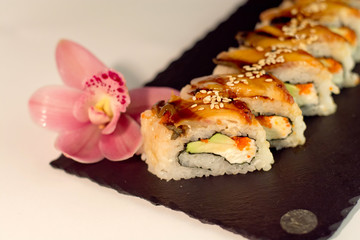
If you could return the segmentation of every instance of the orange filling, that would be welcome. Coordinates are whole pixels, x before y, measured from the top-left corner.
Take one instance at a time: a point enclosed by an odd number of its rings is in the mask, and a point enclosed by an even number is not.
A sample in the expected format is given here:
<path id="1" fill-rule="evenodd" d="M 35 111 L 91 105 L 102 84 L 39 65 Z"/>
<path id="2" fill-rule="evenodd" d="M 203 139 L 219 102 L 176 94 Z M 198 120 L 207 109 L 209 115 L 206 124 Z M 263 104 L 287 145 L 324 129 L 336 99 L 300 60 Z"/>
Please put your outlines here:
<path id="1" fill-rule="evenodd" d="M 247 147 L 246 151 L 247 150 L 249 150 L 250 142 L 251 142 L 250 138 L 246 137 L 240 137 L 234 136 L 236 137 L 232 137 L 232 138 L 235 142 L 238 149 L 241 151 L 245 149 Z"/>
<path id="2" fill-rule="evenodd" d="M 310 94 L 313 87 L 313 84 L 311 83 L 307 83 L 309 84 L 299 84 L 295 85 L 299 90 L 299 95 L 305 95 Z"/>

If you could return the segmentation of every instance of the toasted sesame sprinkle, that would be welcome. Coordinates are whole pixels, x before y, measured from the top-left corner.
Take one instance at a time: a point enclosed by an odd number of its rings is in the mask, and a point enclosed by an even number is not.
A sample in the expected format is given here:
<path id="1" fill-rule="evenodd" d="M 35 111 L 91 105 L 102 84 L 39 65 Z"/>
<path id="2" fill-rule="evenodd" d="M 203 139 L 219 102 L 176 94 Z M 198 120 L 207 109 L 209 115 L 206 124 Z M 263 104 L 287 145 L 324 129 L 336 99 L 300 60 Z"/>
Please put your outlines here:
<path id="1" fill-rule="evenodd" d="M 210 103 L 211 99 L 211 96 L 206 96 L 203 100 L 204 103 Z"/>
<path id="2" fill-rule="evenodd" d="M 292 15 L 296 15 L 298 12 L 299 11 L 295 8 L 293 8 L 292 10 L 291 8 L 291 13 Z"/>
<path id="3" fill-rule="evenodd" d="M 257 46 L 256 49 L 258 51 L 264 51 L 264 48 L 260 46 Z"/>
<path id="4" fill-rule="evenodd" d="M 243 79 L 239 81 L 241 81 L 241 82 L 247 85 L 248 83 L 249 82 L 245 79 Z"/>
<path id="5" fill-rule="evenodd" d="M 228 102 L 231 102 L 232 100 L 228 98 L 224 97 L 223 99 L 222 97 L 222 102 L 226 102 L 224 103 Z"/>

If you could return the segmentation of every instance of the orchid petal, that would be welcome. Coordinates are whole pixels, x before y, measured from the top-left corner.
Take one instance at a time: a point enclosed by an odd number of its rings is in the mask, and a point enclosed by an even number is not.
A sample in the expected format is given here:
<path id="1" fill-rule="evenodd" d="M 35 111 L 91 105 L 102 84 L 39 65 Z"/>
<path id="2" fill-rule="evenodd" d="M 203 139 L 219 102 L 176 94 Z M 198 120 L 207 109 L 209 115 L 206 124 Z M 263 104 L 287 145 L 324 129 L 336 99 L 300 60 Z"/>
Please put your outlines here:
<path id="1" fill-rule="evenodd" d="M 99 141 L 101 134 L 98 127 L 89 123 L 89 124 L 73 131 L 68 131 L 60 133 L 55 143 L 55 147 L 62 152 L 67 156 L 79 162 L 86 163 L 92 163 L 97 162 L 103 159 L 103 156 L 99 148 Z"/>
<path id="2" fill-rule="evenodd" d="M 140 130 L 140 126 L 130 117 L 123 113 L 120 118 L 117 126 L 115 130 L 112 134 L 108 135 L 102 135 L 99 146 L 104 156 L 110 160 L 118 161 L 127 159 L 133 156 L 140 147 L 142 143 L 142 138 Z"/>
<path id="3" fill-rule="evenodd" d="M 179 95 L 179 91 L 171 88 L 165 87 L 145 87 L 141 88 L 130 90 L 129 94 L 130 94 L 131 103 L 128 108 L 126 113 L 129 115 L 139 123 L 140 123 L 140 114 L 144 111 L 151 108 L 156 103 L 161 100 L 169 100 L 172 95 Z"/>
<path id="4" fill-rule="evenodd" d="M 114 114 L 111 120 L 102 131 L 103 134 L 110 134 L 114 131 L 117 126 L 118 121 L 120 117 L 122 111 L 120 111 L 121 106 L 116 106 L 112 108 L 114 109 L 113 110 Z"/>
<path id="5" fill-rule="evenodd" d="M 94 99 L 92 102 L 90 95 L 86 93 L 84 93 L 76 100 L 78 101 L 74 102 L 73 110 L 73 114 L 76 119 L 81 122 L 86 122 L 90 121 L 88 109 L 94 105 L 95 103 Z"/>
<path id="6" fill-rule="evenodd" d="M 73 87 L 79 89 L 83 89 L 83 82 L 91 77 L 95 74 L 102 72 L 107 67 L 90 52 L 86 49 L 80 45 L 74 42 L 67 40 L 61 40 L 58 44 L 56 50 L 56 60 L 58 69 L 64 83 L 68 86 Z"/>
<path id="7" fill-rule="evenodd" d="M 81 96 L 82 92 L 77 90 L 66 87 L 60 86 L 47 86 L 37 90 L 31 97 L 29 101 L 29 106 L 30 114 L 33 120 L 38 124 L 51 130 L 58 131 L 76 129 L 81 127 L 85 124 L 76 120 L 73 115 L 73 103 Z"/>

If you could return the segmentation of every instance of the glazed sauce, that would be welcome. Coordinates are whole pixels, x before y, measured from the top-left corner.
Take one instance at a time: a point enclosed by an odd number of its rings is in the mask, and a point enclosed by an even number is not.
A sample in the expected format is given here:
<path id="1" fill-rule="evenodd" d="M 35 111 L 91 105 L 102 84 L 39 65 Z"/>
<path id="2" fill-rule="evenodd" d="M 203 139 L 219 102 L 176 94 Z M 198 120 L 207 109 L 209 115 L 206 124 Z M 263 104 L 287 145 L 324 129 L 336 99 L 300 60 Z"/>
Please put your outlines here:
<path id="1" fill-rule="evenodd" d="M 253 122 L 254 117 L 250 110 L 245 103 L 237 100 L 230 103 L 224 103 L 223 108 L 219 109 L 211 109 L 208 104 L 201 103 L 201 100 L 197 101 L 188 101 L 178 98 L 172 100 L 165 104 L 161 104 L 156 107 L 154 106 L 152 110 L 160 118 L 160 123 L 167 125 L 176 125 L 180 122 L 184 120 L 192 120 L 196 121 L 219 114 L 219 116 L 226 116 L 227 113 L 236 114 L 250 124 Z M 175 111 L 163 111 L 163 108 L 172 109 Z M 160 112 L 165 112 L 161 115 L 159 115 Z M 193 107 L 194 104 L 199 106 Z M 169 104 L 172 107 L 168 107 Z M 197 104 L 194 103 L 197 102 Z"/>
<path id="2" fill-rule="evenodd" d="M 274 77 L 269 75 L 263 75 L 261 78 L 250 79 L 246 77 L 239 79 L 247 79 L 248 84 L 240 83 L 233 86 L 228 86 L 226 83 L 228 82 L 228 78 L 221 76 L 210 77 L 199 82 L 195 85 L 191 86 L 195 89 L 198 88 L 202 89 L 202 85 L 204 85 L 210 89 L 215 89 L 221 92 L 222 96 L 235 99 L 238 97 L 253 98 L 259 98 L 270 101 L 273 100 L 272 96 L 273 96 L 282 101 L 285 101 L 291 104 L 294 104 L 294 99 L 287 90 L 285 86 L 281 81 Z M 271 83 L 263 81 L 268 78 L 272 78 L 272 82 Z M 237 76 L 237 74 L 229 74 L 228 76 Z"/>

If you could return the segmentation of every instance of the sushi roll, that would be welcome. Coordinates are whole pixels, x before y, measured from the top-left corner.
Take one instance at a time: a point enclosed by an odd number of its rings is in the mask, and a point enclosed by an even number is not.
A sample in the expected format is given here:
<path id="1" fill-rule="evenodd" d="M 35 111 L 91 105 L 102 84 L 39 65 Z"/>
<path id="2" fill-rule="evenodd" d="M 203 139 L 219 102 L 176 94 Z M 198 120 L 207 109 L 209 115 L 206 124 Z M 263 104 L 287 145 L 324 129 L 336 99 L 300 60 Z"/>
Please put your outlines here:
<path id="1" fill-rule="evenodd" d="M 333 76 L 323 64 L 319 60 L 302 50 L 293 50 L 286 48 L 280 48 L 275 50 L 258 48 L 259 49 L 242 47 L 243 48 L 233 48 L 226 52 L 221 52 L 216 58 L 214 62 L 218 64 L 213 73 L 218 74 L 240 73 L 245 70 L 259 71 L 264 70 L 284 82 L 286 87 L 293 97 L 305 116 L 316 115 L 328 115 L 336 112 L 336 105 L 333 100 L 331 93 L 339 93 L 339 88 L 332 82 Z"/>
<path id="2" fill-rule="evenodd" d="M 328 2 L 339 3 L 346 4 L 348 6 L 355 8 L 360 9 L 360 1 L 358 0 L 320 0 L 322 1 L 317 0 L 317 1 L 321 2 Z M 304 4 L 305 3 L 310 3 L 315 1 L 313 0 L 296 0 L 290 1 L 292 0 L 287 0 L 283 2 L 283 4 L 287 4 L 300 3 Z"/>
<path id="3" fill-rule="evenodd" d="M 356 49 L 354 53 L 355 60 L 360 60 L 360 10 L 341 2 L 325 1 L 299 1 L 293 4 L 284 4 L 279 7 L 266 10 L 259 16 L 263 25 L 269 25 L 278 21 L 284 21 L 284 19 L 289 19 L 293 18 L 300 19 L 309 19 L 321 25 L 329 27 L 330 30 L 338 31 L 343 26 L 350 28 L 356 33 L 357 39 Z"/>
<path id="4" fill-rule="evenodd" d="M 180 96 L 186 100 L 191 99 L 196 100 L 200 100 L 204 102 L 211 102 L 217 99 L 229 102 L 236 100 L 244 101 L 256 118 L 266 131 L 266 138 L 270 143 L 271 147 L 278 149 L 289 147 L 293 147 L 304 144 L 305 140 L 304 133 L 306 126 L 303 120 L 302 112 L 290 94 L 286 89 L 284 84 L 276 78 L 261 71 L 248 71 L 238 74 L 212 75 L 199 78 L 192 80 L 190 84 L 184 87 L 181 91 Z M 211 107 L 216 107 L 216 103 L 212 103 Z"/>
<path id="5" fill-rule="evenodd" d="M 210 104 L 199 101 L 188 101 L 175 96 L 167 102 L 162 101 L 156 104 L 153 108 L 142 113 L 141 118 L 141 129 L 144 141 L 142 158 L 147 163 L 149 171 L 162 179 L 169 180 L 175 180 L 206 176 L 214 176 L 228 174 L 243 174 L 257 170 L 269 170 L 274 160 L 269 148 L 269 144 L 266 140 L 266 133 L 244 102 L 238 100 L 230 102 L 223 102 L 215 108 Z"/>
<path id="6" fill-rule="evenodd" d="M 359 81 L 359 77 L 356 73 L 352 73 L 352 69 L 354 68 L 355 62 L 352 56 L 356 42 L 356 35 L 351 29 L 344 27 L 337 32 L 331 31 L 326 27 L 319 25 L 315 25 L 309 20 L 300 21 L 293 19 L 290 23 L 286 24 L 269 25 L 259 28 L 254 31 L 245 33 L 240 33 L 236 36 L 240 44 L 250 47 L 275 48 L 290 48 L 294 50 L 299 49 L 303 50 L 316 57 L 321 57 L 332 58 L 337 61 L 342 65 L 344 74 L 344 79 L 339 87 L 349 87 L 357 85 Z"/>

